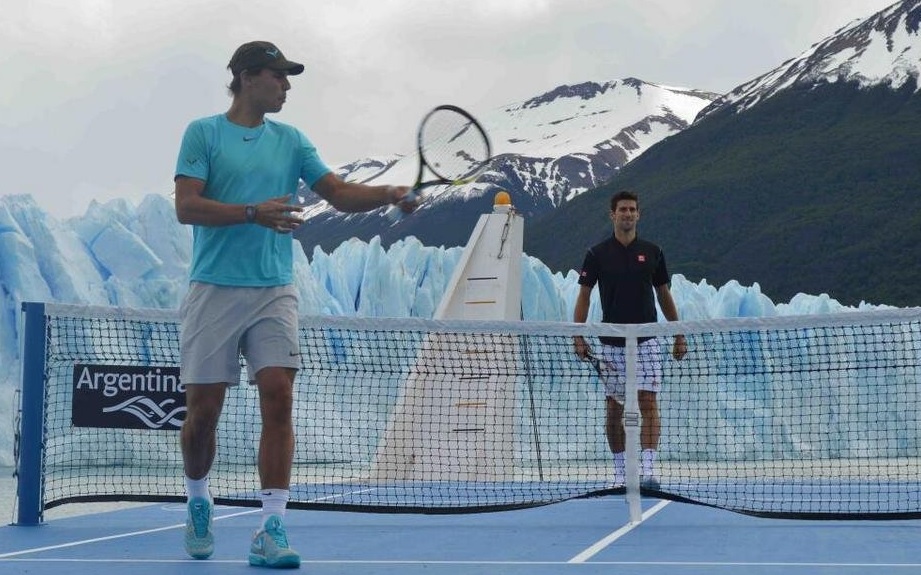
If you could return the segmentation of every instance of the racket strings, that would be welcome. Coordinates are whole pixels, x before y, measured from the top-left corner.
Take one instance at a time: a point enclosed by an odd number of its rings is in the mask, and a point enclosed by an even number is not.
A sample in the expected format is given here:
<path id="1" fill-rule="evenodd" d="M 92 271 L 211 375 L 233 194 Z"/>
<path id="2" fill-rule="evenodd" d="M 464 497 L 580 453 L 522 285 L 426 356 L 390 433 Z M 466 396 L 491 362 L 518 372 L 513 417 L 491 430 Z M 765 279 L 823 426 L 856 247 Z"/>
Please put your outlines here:
<path id="1" fill-rule="evenodd" d="M 479 171 L 490 158 L 490 150 L 487 138 L 478 125 L 463 115 L 450 110 L 439 110 L 429 116 L 420 130 L 419 147 L 423 159 L 430 169 L 441 178 L 453 181 L 465 178 Z"/>

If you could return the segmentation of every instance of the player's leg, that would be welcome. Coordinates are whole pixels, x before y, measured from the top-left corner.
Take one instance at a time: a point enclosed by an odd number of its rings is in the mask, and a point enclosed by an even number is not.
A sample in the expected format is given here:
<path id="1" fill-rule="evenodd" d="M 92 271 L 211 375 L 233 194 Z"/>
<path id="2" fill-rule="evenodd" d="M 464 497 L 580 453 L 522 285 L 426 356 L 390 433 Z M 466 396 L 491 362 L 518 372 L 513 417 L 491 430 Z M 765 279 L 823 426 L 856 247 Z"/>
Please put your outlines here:
<path id="1" fill-rule="evenodd" d="M 621 486 L 625 484 L 625 459 L 626 437 L 623 422 L 626 379 L 625 375 L 625 349 L 620 347 L 604 344 L 601 351 L 602 360 L 611 368 L 605 371 L 605 375 L 603 383 L 606 397 L 606 415 L 605 428 L 609 447 L 613 455 L 614 461 L 614 486 Z"/>
<path id="2" fill-rule="evenodd" d="M 274 367 L 266 367 L 259 371 L 256 382 L 259 392 L 262 427 L 258 456 L 259 475 L 262 489 L 289 489 L 295 441 L 292 418 L 293 398 L 293 384 L 296 370 L 288 368 Z"/>
<path id="3" fill-rule="evenodd" d="M 255 533 L 250 548 L 249 561 L 251 565 L 274 567 L 295 567 L 300 565 L 300 555 L 289 546 L 284 518 L 290 493 L 291 470 L 295 445 L 293 418 L 294 380 L 301 360 L 297 324 L 297 299 L 292 286 L 258 289 L 259 314 L 245 336 L 243 350 L 249 366 L 251 377 L 259 391 L 262 430 L 259 447 L 258 463 L 261 486 L 262 512 L 259 530 Z"/>
<path id="4" fill-rule="evenodd" d="M 181 429 L 180 436 L 184 467 L 186 477 L 192 480 L 202 480 L 207 476 L 215 459 L 217 439 L 216 429 L 224 401 L 227 385 L 223 383 L 211 384 L 186 384 L 186 415 Z"/>
<path id="5" fill-rule="evenodd" d="M 609 447 L 614 457 L 614 486 L 621 486 L 625 484 L 625 448 L 626 442 L 625 431 L 623 425 L 623 418 L 624 408 L 622 404 L 611 397 L 606 397 L 606 412 L 605 429 Z"/>
<path id="6" fill-rule="evenodd" d="M 656 338 L 639 343 L 638 349 L 637 373 L 638 387 L 638 398 L 641 417 L 640 443 L 642 452 L 641 467 L 641 484 L 649 488 L 657 489 L 659 485 L 655 467 L 661 430 L 660 416 L 657 401 L 657 394 L 660 389 L 662 380 L 661 347 Z"/>
<path id="7" fill-rule="evenodd" d="M 223 404 L 227 385 L 221 383 L 212 384 L 186 384 L 186 414 L 180 434 L 180 440 L 184 467 L 187 496 L 187 514 L 185 538 L 186 552 L 195 559 L 206 559 L 212 555 L 214 540 L 212 529 L 213 517 L 213 503 L 208 482 L 208 476 L 216 454 L 216 428 Z"/>
<path id="8" fill-rule="evenodd" d="M 642 422 L 640 434 L 640 440 L 642 452 L 642 465 L 641 469 L 642 481 L 645 484 L 657 483 L 655 471 L 655 462 L 657 455 L 661 426 L 656 393 L 651 391 L 639 390 L 639 403 Z"/>
<path id="9" fill-rule="evenodd" d="M 209 474 L 215 458 L 217 441 L 217 428 L 228 385 L 239 381 L 239 335 L 243 329 L 236 317 L 223 315 L 227 300 L 233 294 L 225 288 L 193 281 L 181 306 L 180 359 L 183 383 L 186 388 L 186 414 L 180 434 L 180 443 L 183 460 L 188 501 L 185 541 L 187 554 L 197 559 L 207 559 L 213 552 L 213 504 L 209 484 Z"/>

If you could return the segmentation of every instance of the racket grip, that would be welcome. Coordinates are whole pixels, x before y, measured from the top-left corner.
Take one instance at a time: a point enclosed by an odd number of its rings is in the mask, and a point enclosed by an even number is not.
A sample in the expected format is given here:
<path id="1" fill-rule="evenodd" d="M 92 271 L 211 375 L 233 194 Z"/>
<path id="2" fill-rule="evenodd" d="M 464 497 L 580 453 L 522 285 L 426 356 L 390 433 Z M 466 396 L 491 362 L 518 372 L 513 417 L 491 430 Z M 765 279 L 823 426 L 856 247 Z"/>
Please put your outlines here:
<path id="1" fill-rule="evenodd" d="M 403 211 L 399 206 L 400 203 L 407 201 L 414 201 L 420 196 L 416 188 L 408 192 L 399 202 L 391 207 L 386 213 L 386 217 L 393 223 L 401 221 L 406 214 Z"/>

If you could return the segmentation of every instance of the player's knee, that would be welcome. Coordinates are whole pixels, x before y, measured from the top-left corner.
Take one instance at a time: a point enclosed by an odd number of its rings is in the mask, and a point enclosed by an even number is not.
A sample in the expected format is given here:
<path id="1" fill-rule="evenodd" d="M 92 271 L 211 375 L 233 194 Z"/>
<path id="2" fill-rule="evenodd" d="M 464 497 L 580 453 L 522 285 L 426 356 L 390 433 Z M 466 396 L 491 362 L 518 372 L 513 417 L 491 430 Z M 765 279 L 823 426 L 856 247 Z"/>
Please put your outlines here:
<path id="1" fill-rule="evenodd" d="M 192 433 L 198 434 L 215 431 L 217 427 L 220 414 L 220 405 L 204 404 L 199 403 L 194 405 L 187 406 L 185 417 L 183 423 L 183 429 Z"/>

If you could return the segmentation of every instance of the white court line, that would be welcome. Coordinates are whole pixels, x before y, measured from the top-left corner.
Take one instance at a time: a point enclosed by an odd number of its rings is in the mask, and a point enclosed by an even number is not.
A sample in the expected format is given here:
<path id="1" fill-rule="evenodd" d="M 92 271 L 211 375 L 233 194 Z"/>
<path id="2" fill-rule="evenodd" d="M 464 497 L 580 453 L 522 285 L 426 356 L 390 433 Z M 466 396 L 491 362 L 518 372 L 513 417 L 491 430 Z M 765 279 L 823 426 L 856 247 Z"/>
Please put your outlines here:
<path id="1" fill-rule="evenodd" d="M 917 569 L 921 567 L 921 563 L 829 563 L 807 562 L 749 562 L 663 561 L 596 561 L 587 565 L 598 566 L 670 567 L 685 567 L 732 568 L 749 567 L 818 568 L 894 568 Z M 557 566 L 574 565 L 570 562 L 552 561 L 450 560 L 309 560 L 303 559 L 301 565 L 395 565 L 418 566 L 447 565 L 468 566 L 472 565 L 485 566 Z M 247 560 L 226 560 L 210 559 L 206 561 L 190 559 L 97 559 L 26 558 L 5 560 L 0 563 L 69 563 L 128 564 L 132 565 L 149 564 L 232 564 L 249 565 Z"/>
<path id="2" fill-rule="evenodd" d="M 114 540 L 176 529 L 185 527 L 185 523 L 145 530 L 118 534 L 103 537 L 83 540 L 48 546 L 28 549 L 12 552 L 0 554 L 0 559 L 4 559 L 38 552 L 61 549 L 100 542 Z M 261 512 L 261 509 L 249 509 L 247 510 L 218 517 L 214 517 L 214 521 L 218 521 L 234 517 Z M 332 495 L 312 500 L 310 501 L 320 501 L 374 490 L 372 489 L 366 489 L 344 494 L 340 494 Z M 42 559 L 39 561 L 52 561 L 49 559 Z"/>
<path id="3" fill-rule="evenodd" d="M 644 521 L 656 514 L 667 505 L 669 504 L 669 500 L 662 500 L 651 508 L 642 514 L 640 522 L 635 522 L 629 523 L 600 540 L 569 560 L 568 563 L 583 563 L 607 547 L 612 543 L 634 529 Z"/>
<path id="4" fill-rule="evenodd" d="M 170 530 L 185 527 L 185 523 L 140 531 L 130 532 L 95 538 L 42 547 L 27 549 L 8 553 L 0 554 L 0 559 L 4 559 L 17 556 L 51 550 L 61 549 L 99 542 L 114 540 Z M 214 518 L 214 522 L 229 518 L 258 512 L 260 510 L 249 510 Z"/>

